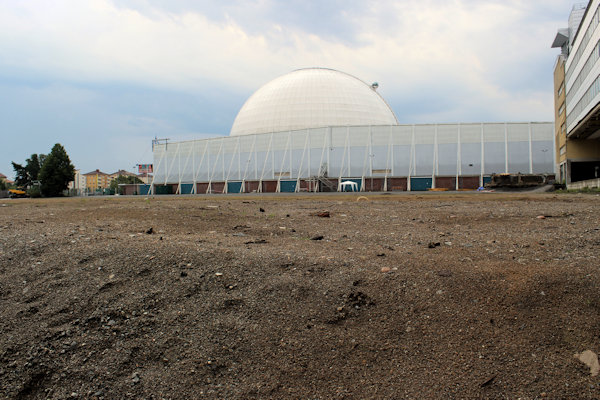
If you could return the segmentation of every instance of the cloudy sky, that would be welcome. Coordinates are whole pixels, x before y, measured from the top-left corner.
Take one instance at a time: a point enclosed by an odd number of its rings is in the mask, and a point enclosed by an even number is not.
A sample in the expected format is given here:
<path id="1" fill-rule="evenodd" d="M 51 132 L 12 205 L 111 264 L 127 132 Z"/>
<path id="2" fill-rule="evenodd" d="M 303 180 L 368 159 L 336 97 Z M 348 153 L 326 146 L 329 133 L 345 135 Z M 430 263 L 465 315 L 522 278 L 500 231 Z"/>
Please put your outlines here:
<path id="1" fill-rule="evenodd" d="M 13 177 L 10 161 L 23 162 L 32 153 L 47 153 L 55 142 L 63 144 L 76 167 L 86 172 L 96 169 L 111 173 L 119 169 L 133 170 L 135 164 L 152 162 L 151 141 L 155 136 L 175 140 L 227 135 L 239 108 L 254 91 L 272 79 L 295 69 L 314 66 L 329 67 L 350 73 L 369 83 L 379 81 L 380 91 L 402 123 L 510 121 L 549 121 L 553 119 L 552 72 L 558 50 L 549 48 L 558 27 L 565 27 L 573 1 L 560 0 L 247 0 L 26 0 L 0 0 L 0 172 Z"/>

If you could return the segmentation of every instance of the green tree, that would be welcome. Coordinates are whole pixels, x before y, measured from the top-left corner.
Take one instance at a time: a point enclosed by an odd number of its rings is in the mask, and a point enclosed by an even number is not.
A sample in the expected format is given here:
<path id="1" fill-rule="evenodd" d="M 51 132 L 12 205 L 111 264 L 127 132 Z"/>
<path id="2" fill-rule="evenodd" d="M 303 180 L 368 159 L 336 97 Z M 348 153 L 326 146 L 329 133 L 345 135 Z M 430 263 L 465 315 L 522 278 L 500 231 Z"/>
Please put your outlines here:
<path id="1" fill-rule="evenodd" d="M 117 192 L 119 183 L 120 184 L 133 184 L 144 183 L 137 176 L 133 176 L 119 175 L 119 176 L 111 181 L 110 185 L 110 189 L 115 191 L 116 194 Z M 118 193 L 122 194 L 120 190 L 119 189 Z"/>
<path id="2" fill-rule="evenodd" d="M 50 153 L 46 156 L 38 176 L 41 183 L 41 191 L 43 196 L 50 197 L 60 196 L 64 190 L 68 188 L 68 183 L 74 179 L 75 173 L 75 169 L 71 162 L 67 153 L 63 146 L 57 143 L 53 147 Z"/>
<path id="3" fill-rule="evenodd" d="M 25 188 L 31 184 L 31 180 L 30 180 L 25 167 L 24 167 L 20 164 L 14 163 L 16 162 L 11 162 L 14 170 L 15 172 L 15 185 L 18 187 L 23 187 Z"/>
<path id="4" fill-rule="evenodd" d="M 26 160 L 26 164 L 25 168 L 32 182 L 39 180 L 39 173 L 45 160 L 46 155 L 42 154 L 32 154 L 30 158 Z"/>
<path id="5" fill-rule="evenodd" d="M 26 159 L 25 166 L 12 162 L 13 168 L 16 174 L 15 183 L 17 187 L 27 188 L 32 186 L 33 182 L 39 180 L 39 173 L 44 162 L 47 156 L 43 154 L 35 154 L 35 153 L 30 156 L 30 158 Z"/>
<path id="6" fill-rule="evenodd" d="M 0 178 L 0 190 L 7 190 L 7 185 L 3 178 Z"/>

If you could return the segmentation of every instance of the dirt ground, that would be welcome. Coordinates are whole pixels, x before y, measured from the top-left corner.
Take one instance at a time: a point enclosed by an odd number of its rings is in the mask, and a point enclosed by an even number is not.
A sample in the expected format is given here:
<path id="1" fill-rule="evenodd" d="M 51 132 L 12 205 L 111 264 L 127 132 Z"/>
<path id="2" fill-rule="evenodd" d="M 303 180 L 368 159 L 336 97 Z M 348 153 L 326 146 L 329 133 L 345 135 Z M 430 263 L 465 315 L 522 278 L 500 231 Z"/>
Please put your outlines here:
<path id="1" fill-rule="evenodd" d="M 600 197 L 596 195 L 467 193 L 463 194 L 382 195 L 359 199 L 357 195 L 302 196 L 237 196 L 130 198 L 88 198 L 0 201 L 0 398 L 282 399 L 509 398 L 600 398 L 600 378 L 573 355 L 588 350 L 600 353 Z"/>

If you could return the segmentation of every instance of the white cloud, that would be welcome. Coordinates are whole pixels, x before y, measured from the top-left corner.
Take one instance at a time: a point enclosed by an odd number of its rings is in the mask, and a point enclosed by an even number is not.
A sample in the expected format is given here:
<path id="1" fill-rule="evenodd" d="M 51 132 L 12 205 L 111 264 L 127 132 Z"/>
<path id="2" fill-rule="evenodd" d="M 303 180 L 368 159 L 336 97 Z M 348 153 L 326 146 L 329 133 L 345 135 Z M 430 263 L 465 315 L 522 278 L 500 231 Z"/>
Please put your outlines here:
<path id="1" fill-rule="evenodd" d="M 19 3 L 18 9 L 0 5 L 0 24 L 5 40 L 0 43 L 6 64 L 74 80 L 119 81 L 136 82 L 159 87 L 199 90 L 207 80 L 220 81 L 227 85 L 252 88 L 292 69 L 311 65 L 329 66 L 350 72 L 366 79 L 375 72 L 398 89 L 406 88 L 406 81 L 418 83 L 458 79 L 466 84 L 482 87 L 495 84 L 494 73 L 521 60 L 525 69 L 532 50 L 536 56 L 549 52 L 547 46 L 552 33 L 533 25 L 526 25 L 529 9 L 518 2 L 436 2 L 430 1 L 374 2 L 364 14 L 348 16 L 354 23 L 359 44 L 353 45 L 326 39 L 302 30 L 282 27 L 274 21 L 261 33 L 249 34 L 232 18 L 217 23 L 197 12 L 173 14 L 157 10 L 151 15 L 129 9 L 116 7 L 106 0 L 75 2 L 62 0 L 53 3 L 52 7 L 36 2 Z"/>
<path id="2" fill-rule="evenodd" d="M 263 84 L 294 69 L 313 66 L 331 67 L 350 73 L 368 82 L 379 81 L 381 92 L 404 123 L 497 120 L 547 120 L 552 118 L 552 68 L 556 52 L 549 48 L 556 29 L 565 25 L 571 4 L 562 0 L 531 1 L 505 0 L 439 0 L 303 2 L 279 3 L 275 1 L 230 2 L 223 7 L 207 1 L 170 3 L 160 6 L 151 0 L 134 0 L 116 5 L 109 0 L 66 0 L 17 2 L 0 0 L 0 79 L 35 77 L 52 87 L 54 81 L 78 85 L 114 85 L 124 84 L 206 97 L 204 113 L 215 107 L 216 90 L 246 96 Z M 123 133 L 158 130 L 163 134 L 175 129 L 188 136 L 193 129 L 182 129 L 167 118 L 136 114 L 130 118 L 143 124 L 130 129 L 124 122 L 128 113 L 113 114 L 114 121 L 105 124 Z M 201 125 L 196 131 L 207 131 Z"/>

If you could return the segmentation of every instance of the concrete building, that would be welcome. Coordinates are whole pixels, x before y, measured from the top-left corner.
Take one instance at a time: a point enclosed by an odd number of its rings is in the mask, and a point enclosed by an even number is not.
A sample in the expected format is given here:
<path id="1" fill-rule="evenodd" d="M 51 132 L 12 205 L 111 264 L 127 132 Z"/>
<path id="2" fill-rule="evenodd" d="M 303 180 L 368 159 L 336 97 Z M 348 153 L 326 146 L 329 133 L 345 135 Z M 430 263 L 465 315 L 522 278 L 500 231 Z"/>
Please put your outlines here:
<path id="1" fill-rule="evenodd" d="M 98 169 L 95 170 L 82 175 L 85 177 L 85 184 L 86 190 L 91 191 L 95 191 L 100 189 L 104 189 L 109 187 L 110 183 L 109 177 L 110 175 L 101 171 Z"/>
<path id="2" fill-rule="evenodd" d="M 425 190 L 433 188 L 448 189 L 472 189 L 484 185 L 493 173 L 521 173 L 554 174 L 554 131 L 552 122 L 498 123 L 472 123 L 400 125 L 393 112 L 377 91 L 378 83 L 368 84 L 349 74 L 326 68 L 308 68 L 295 71 L 275 79 L 257 90 L 245 103 L 236 117 L 229 136 L 183 142 L 153 142 L 154 176 L 152 189 L 160 189 L 161 193 L 217 193 L 326 191 L 342 190 L 342 182 L 355 182 L 360 191 Z"/>
<path id="3" fill-rule="evenodd" d="M 86 181 L 86 176 L 81 173 L 81 170 L 77 169 L 75 172 L 74 180 L 70 182 L 68 188 L 71 190 L 75 190 L 78 192 L 76 193 L 81 193 L 85 191 L 87 182 Z"/>
<path id="4" fill-rule="evenodd" d="M 593 0 L 588 3 L 579 3 L 574 6 L 569 17 L 568 28 L 559 29 L 551 47 L 561 48 L 561 53 L 557 59 L 554 71 L 555 125 L 556 161 L 559 173 L 559 179 L 564 182 L 571 188 L 600 186 L 600 123 L 600 31 L 598 27 L 600 23 L 600 0 Z"/>

